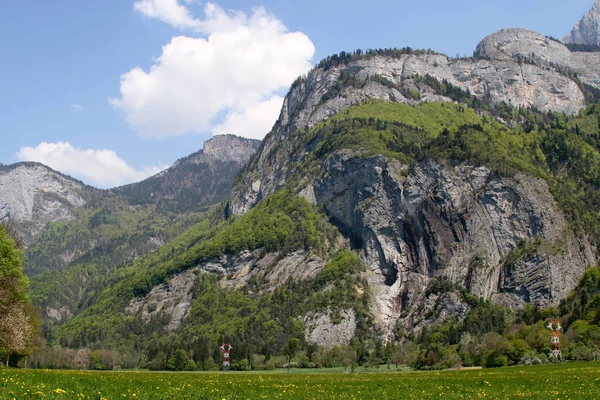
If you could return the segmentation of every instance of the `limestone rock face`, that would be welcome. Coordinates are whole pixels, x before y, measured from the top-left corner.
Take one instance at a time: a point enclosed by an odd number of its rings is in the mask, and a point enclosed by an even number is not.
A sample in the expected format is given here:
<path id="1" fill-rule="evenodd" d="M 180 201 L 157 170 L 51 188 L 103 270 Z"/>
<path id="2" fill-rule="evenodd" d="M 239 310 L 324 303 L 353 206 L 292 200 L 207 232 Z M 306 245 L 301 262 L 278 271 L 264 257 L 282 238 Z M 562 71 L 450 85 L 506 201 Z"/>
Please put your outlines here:
<path id="1" fill-rule="evenodd" d="M 157 318 L 163 315 L 167 317 L 169 321 L 166 327 L 167 330 L 174 330 L 180 327 L 192 304 L 192 289 L 196 276 L 197 269 L 191 269 L 172 278 L 168 284 L 162 284 L 153 288 L 144 298 L 133 298 L 126 310 L 126 312 L 133 315 L 140 314 L 147 323 L 153 318 Z"/>
<path id="2" fill-rule="evenodd" d="M 593 6 L 575 26 L 572 31 L 563 38 L 563 41 L 567 43 L 572 43 L 594 45 L 600 44 L 600 0 L 596 0 Z"/>
<path id="3" fill-rule="evenodd" d="M 76 218 L 75 209 L 86 204 L 84 192 L 91 189 L 80 182 L 54 171 L 49 168 L 37 163 L 21 163 L 9 166 L 0 166 L 0 219 L 9 219 L 16 222 L 26 242 L 30 243 L 32 239 L 44 229 L 49 222 L 56 221 L 68 221 Z"/>
<path id="4" fill-rule="evenodd" d="M 571 69 L 577 73 L 581 81 L 586 84 L 594 87 L 600 89 L 600 52 L 572 52 L 572 64 Z"/>
<path id="5" fill-rule="evenodd" d="M 575 287 L 579 278 L 589 265 L 595 264 L 597 256 L 585 238 L 577 237 L 569 230 L 566 219 L 550 193 L 546 181 L 522 175 L 511 178 L 492 176 L 487 168 L 464 165 L 447 166 L 431 161 L 422 162 L 406 177 L 397 161 L 388 161 L 383 157 L 357 158 L 342 152 L 329 157 L 322 168 L 327 172 L 313 183 L 317 202 L 364 251 L 364 259 L 371 272 L 369 276 L 370 286 L 374 290 L 378 321 L 383 330 L 390 333 L 403 312 L 409 312 L 424 301 L 427 286 L 433 278 L 444 277 L 456 284 L 467 288 L 474 296 L 492 300 L 516 308 L 528 303 L 542 307 L 555 305 Z M 521 243 L 534 241 L 537 237 L 540 242 L 538 250 L 529 256 L 509 262 L 509 256 Z M 409 326 L 417 322 L 411 319 L 402 321 Z"/>
<path id="6" fill-rule="evenodd" d="M 476 54 L 482 57 L 500 61 L 523 61 L 527 59 L 534 61 L 558 66 L 567 68 L 571 66 L 571 53 L 565 45 L 557 41 L 546 37 L 536 32 L 524 29 L 503 29 L 493 34 L 488 36 L 481 41 L 477 47 Z"/>
<path id="7" fill-rule="evenodd" d="M 286 97 L 281 114 L 271 133 L 264 139 L 261 151 L 253 158 L 239 182 L 233 187 L 230 203 L 230 212 L 235 215 L 243 214 L 258 202 L 282 186 L 289 172 L 289 167 L 302 158 L 302 154 L 292 155 L 295 159 L 290 159 L 295 144 L 288 138 L 295 132 L 311 128 L 320 122 L 353 105 L 359 104 L 369 99 L 375 99 L 412 104 L 433 101 L 450 101 L 450 99 L 437 95 L 431 88 L 415 77 L 428 75 L 441 81 L 445 80 L 476 96 L 487 99 L 494 103 L 505 102 L 514 106 L 533 107 L 539 110 L 572 113 L 579 112 L 585 105 L 585 98 L 578 84 L 559 71 L 548 66 L 518 62 L 510 58 L 507 52 L 498 50 L 495 55 L 498 59 L 468 59 L 453 60 L 444 55 L 426 54 L 407 54 L 397 58 L 378 56 L 362 59 L 328 69 L 316 68 L 304 79 L 298 80 Z M 560 59 L 566 63 L 568 58 L 562 46 L 554 42 L 548 45 L 547 51 L 538 50 L 537 55 L 550 61 Z M 329 96 L 343 76 L 353 75 L 360 81 L 365 82 L 363 87 L 347 87 L 334 97 Z M 520 33 L 507 36 L 525 41 L 534 40 L 533 48 L 541 35 L 528 34 L 522 39 Z M 421 96 L 419 100 L 405 96 L 406 90 L 416 91 Z M 369 79 L 374 76 L 381 77 L 391 84 L 386 85 Z"/>
<path id="8" fill-rule="evenodd" d="M 315 278 L 320 271 L 325 267 L 326 262 L 319 257 L 304 251 L 298 251 L 284 256 L 274 253 L 265 253 L 258 250 L 253 252 L 244 251 L 236 255 L 227 255 L 198 265 L 180 274 L 176 275 L 167 283 L 156 286 L 144 297 L 132 299 L 125 310 L 128 315 L 140 315 L 144 321 L 149 322 L 154 318 L 167 317 L 169 322 L 165 325 L 166 330 L 174 330 L 179 328 L 188 316 L 193 300 L 192 288 L 198 273 L 214 273 L 221 277 L 219 284 L 224 287 L 238 288 L 244 286 L 253 275 L 259 275 L 265 282 L 263 290 L 267 292 L 274 290 L 286 283 L 289 279 L 300 280 Z M 313 325 L 313 329 L 319 329 L 315 337 L 322 338 L 323 345 L 348 335 L 347 324 L 355 325 L 354 314 L 343 313 L 344 322 L 335 324 L 329 319 L 320 319 L 320 315 L 316 316 Z M 352 330 L 348 341 L 354 336 Z"/>
<path id="9" fill-rule="evenodd" d="M 346 310 L 341 313 L 338 322 L 334 320 L 330 314 L 317 314 L 305 317 L 306 330 L 305 335 L 310 342 L 315 343 L 326 348 L 332 348 L 335 346 L 345 345 L 349 344 L 355 334 L 356 328 L 356 317 L 353 310 Z"/>
<path id="10" fill-rule="evenodd" d="M 205 142 L 203 148 L 202 153 L 207 158 L 211 158 L 223 162 L 234 162 L 242 164 L 245 164 L 256 151 L 260 145 L 260 141 L 258 140 L 244 138 L 233 135 L 217 135 Z M 191 157 L 196 163 L 201 158 L 199 152 L 198 155 Z"/>

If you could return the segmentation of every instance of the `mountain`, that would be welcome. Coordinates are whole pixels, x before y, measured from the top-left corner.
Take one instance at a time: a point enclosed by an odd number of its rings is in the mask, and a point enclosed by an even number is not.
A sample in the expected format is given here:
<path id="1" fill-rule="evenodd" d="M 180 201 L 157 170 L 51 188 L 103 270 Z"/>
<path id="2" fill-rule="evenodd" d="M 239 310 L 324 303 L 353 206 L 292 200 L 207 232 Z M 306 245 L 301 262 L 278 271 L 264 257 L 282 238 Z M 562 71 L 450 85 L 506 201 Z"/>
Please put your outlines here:
<path id="1" fill-rule="evenodd" d="M 141 182 L 109 190 L 98 190 L 37 163 L 23 163 L 0 167 L 0 211 L 14 222 L 27 241 L 25 270 L 32 280 L 32 297 L 35 304 L 43 309 L 46 317 L 62 322 L 76 313 L 89 296 L 94 296 L 96 288 L 104 286 L 107 272 L 158 248 L 198 221 L 201 214 L 226 198 L 236 175 L 258 148 L 260 141 L 226 135 L 214 137 L 206 142 L 203 149 L 178 161 L 170 168 Z"/>
<path id="2" fill-rule="evenodd" d="M 85 185 L 81 182 L 53 170 L 41 164 L 28 162 L 9 165 L 0 165 L 0 219 L 7 219 L 15 222 L 20 232 L 27 243 L 31 243 L 37 235 L 41 233 L 49 222 L 56 221 L 66 222 L 77 218 L 76 209 L 82 207 L 94 196 L 98 194 L 98 190 Z"/>
<path id="3" fill-rule="evenodd" d="M 177 161 L 172 167 L 154 176 L 143 181 L 115 189 L 115 193 L 128 199 L 129 203 L 133 205 L 155 204 L 159 210 L 171 211 L 176 213 L 199 211 L 204 204 L 215 204 L 226 199 L 233 181 L 238 172 L 249 160 L 259 147 L 260 141 L 238 137 L 233 135 L 219 135 L 205 142 L 203 149 Z"/>
<path id="4" fill-rule="evenodd" d="M 572 31 L 563 38 L 563 42 L 586 45 L 600 45 L 600 1 L 596 0 L 592 7 L 574 27 Z"/>
<path id="5" fill-rule="evenodd" d="M 481 40 L 472 58 L 454 59 L 430 50 L 394 49 L 359 51 L 330 56 L 293 84 L 285 99 L 279 119 L 234 180 L 228 200 L 170 231 L 173 239 L 97 274 L 94 255 L 86 260 L 85 268 L 65 276 L 102 277 L 77 305 L 77 315 L 51 331 L 47 339 L 66 348 L 105 348 L 138 360 L 134 365 L 162 369 L 174 353 L 183 349 L 202 369 L 212 369 L 220 356 L 212 351 L 225 339 L 237 350 L 232 361 L 264 365 L 280 353 L 289 338 L 300 338 L 309 364 L 316 352 L 359 363 L 384 357 L 384 344 L 407 342 L 422 347 L 417 364 L 449 368 L 458 360 L 481 365 L 485 360 L 467 361 L 475 350 L 458 355 L 459 346 L 483 346 L 485 334 L 498 335 L 516 321 L 541 325 L 542 315 L 554 316 L 560 308 L 579 318 L 596 303 L 579 307 L 571 294 L 588 268 L 598 262 L 600 239 L 600 68 L 595 53 L 575 51 L 556 40 L 526 29 L 504 29 Z M 144 195 L 132 196 L 126 188 L 115 192 L 140 207 L 187 209 L 190 200 L 178 201 L 158 192 L 162 182 L 143 185 Z M 189 187 L 175 179 L 193 180 L 194 170 L 164 183 L 179 188 Z M 453 352 L 444 363 L 437 362 L 443 357 L 435 335 Z M 34 281 L 36 293 L 48 293 L 47 278 Z M 99 218 L 105 230 L 116 218 L 103 212 Z M 511 362 L 520 362 L 524 354 L 514 353 Z M 538 343 L 533 350 L 542 353 L 544 347 Z M 490 357 L 486 365 L 498 364 Z"/>
<path id="6" fill-rule="evenodd" d="M 235 181 L 227 206 L 206 214 L 200 222 L 157 251 L 125 265 L 92 304 L 56 331 L 53 339 L 65 346 L 119 347 L 118 340 L 135 341 L 151 365 L 162 366 L 164 354 L 184 345 L 192 354 L 227 337 L 235 347 L 270 355 L 270 348 L 282 348 L 288 336 L 330 348 L 337 345 L 391 341 L 405 334 L 414 336 L 432 326 L 474 316 L 491 303 L 516 310 L 529 306 L 544 308 L 558 305 L 575 287 L 588 267 L 597 263 L 600 228 L 597 207 L 600 196 L 599 107 L 597 66 L 574 66 L 575 53 L 553 39 L 522 29 L 507 29 L 489 36 L 480 43 L 472 59 L 455 59 L 430 51 L 392 49 L 331 55 L 291 86 L 278 121 Z M 196 362 L 208 363 L 208 356 L 199 356 Z"/>

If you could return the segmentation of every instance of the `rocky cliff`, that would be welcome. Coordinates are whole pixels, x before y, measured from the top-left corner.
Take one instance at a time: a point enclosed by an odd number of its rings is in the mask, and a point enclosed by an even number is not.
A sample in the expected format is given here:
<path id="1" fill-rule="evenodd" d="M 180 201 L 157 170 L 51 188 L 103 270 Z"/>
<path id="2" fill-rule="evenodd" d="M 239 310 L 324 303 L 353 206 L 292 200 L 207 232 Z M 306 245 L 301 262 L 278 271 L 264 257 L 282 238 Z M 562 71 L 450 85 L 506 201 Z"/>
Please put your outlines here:
<path id="1" fill-rule="evenodd" d="M 594 63 L 595 53 L 573 53 L 560 42 L 525 29 L 505 29 L 485 38 L 477 47 L 474 59 L 454 59 L 431 52 L 409 52 L 391 55 L 356 55 L 334 63 L 323 63 L 293 85 L 285 100 L 280 118 L 232 191 L 229 211 L 234 215 L 243 215 L 258 202 L 293 181 L 308 200 L 325 210 L 340 230 L 359 250 L 370 271 L 368 279 L 374 294 L 375 315 L 381 330 L 391 335 L 396 326 L 417 327 L 428 313 L 453 317 L 465 312 L 469 307 L 458 300 L 438 299 L 425 295 L 433 279 L 447 278 L 453 284 L 466 288 L 476 296 L 518 309 L 527 303 L 542 307 L 555 305 L 571 291 L 586 268 L 597 261 L 596 250 L 585 236 L 574 234 L 544 180 L 522 174 L 511 177 L 500 177 L 486 168 L 465 164 L 445 165 L 428 159 L 412 167 L 380 155 L 366 158 L 353 152 L 337 151 L 313 168 L 314 176 L 303 175 L 301 166 L 318 145 L 318 140 L 304 142 L 305 132 L 352 106 L 373 99 L 417 105 L 424 102 L 452 100 L 436 91 L 430 79 L 457 87 L 491 105 L 504 103 L 517 107 L 531 107 L 541 111 L 575 113 L 586 106 L 582 83 L 597 86 L 598 65 Z M 573 70 L 579 75 L 579 82 L 573 78 Z"/>
<path id="2" fill-rule="evenodd" d="M 596 263 L 596 251 L 586 240 L 573 235 L 563 214 L 550 193 L 545 181 L 524 175 L 507 178 L 491 175 L 489 169 L 460 164 L 450 166 L 427 160 L 412 168 L 381 156 L 366 159 L 343 152 L 330 155 L 323 165 L 324 175 L 316 180 L 309 189 L 318 205 L 324 207 L 343 232 L 347 232 L 359 243 L 371 272 L 369 279 L 375 294 L 377 317 L 384 330 L 391 333 L 401 315 L 421 306 L 425 299 L 426 290 L 432 279 L 442 277 L 470 291 L 474 295 L 518 309 L 528 303 L 541 307 L 555 305 L 573 289 L 586 268 Z M 539 246 L 533 254 L 510 259 L 520 244 L 537 241 Z M 401 321 L 409 328 L 425 316 L 423 311 Z"/>
<path id="3" fill-rule="evenodd" d="M 563 38 L 564 43 L 572 43 L 590 45 L 600 45 L 600 0 L 596 0 L 593 6 L 575 26 L 572 31 Z"/>
<path id="4" fill-rule="evenodd" d="M 86 200 L 93 189 L 74 179 L 59 173 L 43 165 L 35 163 L 20 163 L 7 166 L 0 166 L 0 219 L 9 219 L 16 223 L 26 242 L 30 243 L 46 226 L 50 221 L 69 221 L 76 218 L 76 209 L 86 204 Z"/>
<path id="5" fill-rule="evenodd" d="M 577 63 L 572 63 L 572 54 L 564 45 L 534 32 L 522 29 L 505 29 L 485 38 L 477 47 L 475 59 L 455 59 L 429 52 L 414 52 L 393 57 L 376 55 L 358 57 L 354 60 L 325 67 L 320 66 L 294 84 L 285 100 L 281 114 L 271 133 L 265 138 L 263 149 L 247 169 L 243 181 L 233 189 L 231 201 L 232 214 L 242 214 L 258 201 L 283 185 L 291 160 L 278 158 L 277 154 L 288 155 L 291 149 L 279 152 L 282 147 L 290 146 L 286 140 L 292 132 L 309 128 L 354 104 L 359 104 L 368 99 L 375 99 L 412 104 L 434 101 L 452 101 L 447 97 L 440 95 L 420 78 L 428 76 L 440 81 L 445 81 L 491 104 L 507 103 L 515 107 L 533 107 L 541 111 L 576 113 L 585 106 L 585 98 L 579 85 L 560 69 L 572 68 L 582 75 L 580 79 L 594 83 L 600 71 L 600 67 L 593 63 L 594 54 L 577 56 Z"/>

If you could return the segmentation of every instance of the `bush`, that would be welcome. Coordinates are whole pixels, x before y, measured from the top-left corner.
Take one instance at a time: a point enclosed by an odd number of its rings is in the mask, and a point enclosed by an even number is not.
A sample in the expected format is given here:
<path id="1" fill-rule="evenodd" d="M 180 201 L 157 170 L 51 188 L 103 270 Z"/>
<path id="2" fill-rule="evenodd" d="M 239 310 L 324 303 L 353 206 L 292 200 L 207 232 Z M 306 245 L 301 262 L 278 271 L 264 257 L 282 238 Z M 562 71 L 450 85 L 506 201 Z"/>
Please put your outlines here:
<path id="1" fill-rule="evenodd" d="M 508 357 L 499 353 L 495 351 L 493 351 L 486 356 L 485 363 L 485 367 L 489 368 L 498 367 L 503 367 L 508 365 Z"/>

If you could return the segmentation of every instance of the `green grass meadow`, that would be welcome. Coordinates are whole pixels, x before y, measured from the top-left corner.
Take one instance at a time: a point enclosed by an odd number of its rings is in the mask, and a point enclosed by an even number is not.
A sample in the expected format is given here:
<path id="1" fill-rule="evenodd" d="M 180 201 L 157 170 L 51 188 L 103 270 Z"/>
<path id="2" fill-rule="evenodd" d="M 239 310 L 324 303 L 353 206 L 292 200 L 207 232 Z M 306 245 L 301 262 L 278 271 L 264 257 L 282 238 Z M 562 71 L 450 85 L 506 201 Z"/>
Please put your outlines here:
<path id="1" fill-rule="evenodd" d="M 56 399 L 230 399 L 341 399 L 516 399 L 522 398 L 557 399 L 600 399 L 600 362 L 493 369 L 429 372 L 389 372 L 385 369 L 374 372 L 365 372 L 346 374 L 341 370 L 327 370 L 322 373 L 286 373 L 282 371 L 242 373 L 176 373 L 120 372 L 56 371 L 0 369 L 0 399 L 24 399 L 33 398 Z"/>

